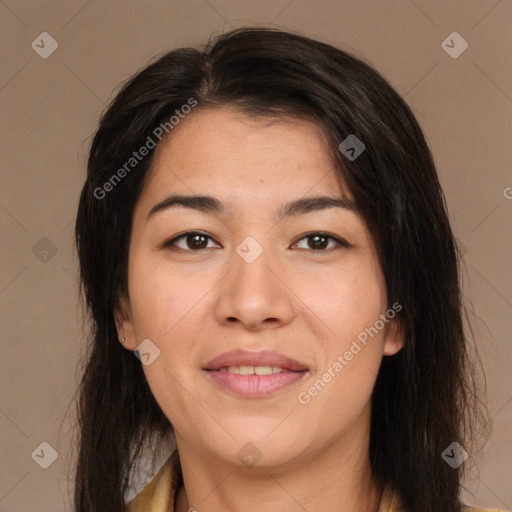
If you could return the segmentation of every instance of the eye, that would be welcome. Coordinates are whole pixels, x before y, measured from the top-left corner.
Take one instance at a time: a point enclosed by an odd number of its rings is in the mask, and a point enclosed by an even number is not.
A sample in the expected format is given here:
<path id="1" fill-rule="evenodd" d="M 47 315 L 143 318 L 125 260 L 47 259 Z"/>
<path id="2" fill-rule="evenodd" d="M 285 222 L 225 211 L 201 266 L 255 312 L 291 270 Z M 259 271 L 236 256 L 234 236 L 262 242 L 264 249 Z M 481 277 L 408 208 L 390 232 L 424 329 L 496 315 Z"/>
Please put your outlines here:
<path id="1" fill-rule="evenodd" d="M 206 234 L 199 231 L 189 231 L 184 233 L 165 242 L 162 246 L 164 248 L 175 248 L 187 251 L 193 250 L 192 251 L 205 249 L 208 248 L 208 239 L 213 240 L 210 236 Z M 176 243 L 183 239 L 185 246 L 180 246 Z"/>
<path id="2" fill-rule="evenodd" d="M 175 248 L 186 251 L 196 251 L 206 249 L 212 246 L 208 247 L 208 240 L 213 240 L 213 238 L 205 233 L 198 231 L 188 231 L 169 240 L 163 243 L 162 248 Z M 349 247 L 349 243 L 344 240 L 324 232 L 313 232 L 307 234 L 300 239 L 293 245 L 297 245 L 304 240 L 308 240 L 312 243 L 308 243 L 306 249 L 310 249 L 314 252 L 324 252 L 334 247 L 329 247 L 329 242 L 333 242 L 335 247 L 338 246 Z M 178 241 L 183 241 L 185 246 L 178 245 Z"/>
<path id="3" fill-rule="evenodd" d="M 299 244 L 302 240 L 308 240 L 312 243 L 307 243 L 309 249 L 310 249 L 314 252 L 326 252 L 328 249 L 329 240 L 330 241 L 334 242 L 335 246 L 349 247 L 349 243 L 344 240 L 324 232 L 313 232 L 307 234 L 300 239 L 295 245 Z"/>

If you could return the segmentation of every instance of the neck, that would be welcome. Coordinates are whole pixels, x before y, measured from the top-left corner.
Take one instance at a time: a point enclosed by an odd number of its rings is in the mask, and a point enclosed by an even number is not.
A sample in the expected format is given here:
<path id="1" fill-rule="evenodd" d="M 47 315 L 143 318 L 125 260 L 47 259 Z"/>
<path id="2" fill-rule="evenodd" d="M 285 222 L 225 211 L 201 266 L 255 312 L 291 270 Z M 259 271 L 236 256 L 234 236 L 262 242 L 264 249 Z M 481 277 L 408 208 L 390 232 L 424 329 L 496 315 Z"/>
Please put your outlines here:
<path id="1" fill-rule="evenodd" d="M 361 425 L 356 425 L 354 431 L 348 432 L 339 440 L 312 455 L 303 455 L 292 464 L 284 464 L 278 467 L 265 467 L 258 465 L 248 469 L 228 464 L 197 450 L 176 435 L 185 486 L 178 491 L 175 512 L 202 511 L 215 512 L 246 512 L 264 504 L 265 512 L 296 512 L 300 510 L 321 510 L 325 512 L 378 512 L 384 487 L 376 481 L 372 474 L 368 451 L 369 441 L 369 429 L 360 429 Z"/>

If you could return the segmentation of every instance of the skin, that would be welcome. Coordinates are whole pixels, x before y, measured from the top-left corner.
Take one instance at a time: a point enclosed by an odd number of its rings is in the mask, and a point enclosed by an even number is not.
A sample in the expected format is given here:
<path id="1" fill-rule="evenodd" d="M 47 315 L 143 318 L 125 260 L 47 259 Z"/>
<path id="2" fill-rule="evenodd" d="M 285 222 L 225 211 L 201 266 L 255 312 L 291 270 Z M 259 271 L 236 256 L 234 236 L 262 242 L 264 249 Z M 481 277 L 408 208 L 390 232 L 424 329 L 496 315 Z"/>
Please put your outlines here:
<path id="1" fill-rule="evenodd" d="M 388 308 L 385 283 L 372 239 L 358 212 L 336 207 L 278 220 L 275 212 L 283 203 L 306 196 L 320 195 L 352 197 L 337 177 L 321 130 L 309 121 L 286 118 L 250 118 L 231 108 L 202 109 L 187 116 L 156 149 L 154 166 L 134 211 L 128 270 L 129 297 L 123 298 L 115 315 L 119 335 L 127 350 L 133 350 L 145 339 L 150 339 L 160 350 L 160 356 L 143 369 L 158 404 L 174 426 L 185 483 L 177 497 L 177 512 L 193 507 L 200 512 L 260 510 L 286 512 L 304 510 L 377 512 L 383 490 L 373 478 L 369 461 L 370 399 L 381 359 L 400 350 L 404 343 L 395 317 L 307 404 L 300 403 L 296 397 L 315 383 L 351 345 L 357 335 L 375 323 Z M 278 351 L 305 364 L 309 370 L 300 382 L 263 399 L 238 398 L 214 385 L 202 369 L 211 358 L 236 348 Z M 161 211 L 146 220 L 149 210 L 171 193 L 211 195 L 226 203 L 226 213 L 214 215 L 180 206 Z M 247 263 L 235 250 L 247 236 L 253 237 L 264 251 L 253 263 Z M 209 235 L 207 248 L 196 249 L 192 238 L 176 240 L 174 249 L 161 244 L 187 230 L 199 230 Z M 253 467 L 247 467 L 236 454 L 249 441 L 262 455 Z M 317 252 L 307 233 L 324 231 L 351 244 L 347 248 L 328 238 Z"/>

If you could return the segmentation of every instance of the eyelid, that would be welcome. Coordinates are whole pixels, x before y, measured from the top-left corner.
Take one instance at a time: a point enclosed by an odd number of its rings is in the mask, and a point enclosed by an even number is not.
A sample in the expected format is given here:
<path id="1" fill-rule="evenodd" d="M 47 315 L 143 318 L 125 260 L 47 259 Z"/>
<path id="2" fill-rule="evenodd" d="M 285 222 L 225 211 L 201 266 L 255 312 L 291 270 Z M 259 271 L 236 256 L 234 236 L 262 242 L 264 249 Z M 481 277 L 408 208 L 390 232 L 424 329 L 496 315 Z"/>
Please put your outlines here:
<path id="1" fill-rule="evenodd" d="M 184 249 L 173 246 L 178 240 L 190 235 L 202 235 L 211 240 L 217 243 L 213 237 L 207 233 L 199 230 L 189 230 L 174 236 L 161 244 L 160 248 L 164 249 L 169 248 L 185 252 L 200 252 L 206 249 L 206 248 L 194 250 L 192 249 Z M 336 235 L 322 231 L 310 231 L 300 236 L 291 246 L 297 245 L 302 240 L 318 235 L 330 239 L 338 245 L 337 249 L 341 247 L 347 248 L 351 245 L 344 239 Z M 299 249 L 314 253 L 330 252 L 333 248 L 328 249 Z"/>

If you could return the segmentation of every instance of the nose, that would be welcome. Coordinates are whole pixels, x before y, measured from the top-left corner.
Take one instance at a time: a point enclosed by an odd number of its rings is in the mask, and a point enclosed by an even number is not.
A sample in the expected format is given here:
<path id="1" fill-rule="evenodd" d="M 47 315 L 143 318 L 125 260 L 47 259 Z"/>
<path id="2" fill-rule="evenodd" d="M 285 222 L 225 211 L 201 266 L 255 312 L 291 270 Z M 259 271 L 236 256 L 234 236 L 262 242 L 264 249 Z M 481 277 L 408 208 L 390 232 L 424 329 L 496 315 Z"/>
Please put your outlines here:
<path id="1" fill-rule="evenodd" d="M 232 267 L 220 284 L 218 289 L 219 293 L 215 308 L 215 312 L 218 322 L 225 325 L 239 323 L 247 330 L 255 331 L 281 327 L 292 321 L 294 315 L 294 311 L 292 303 L 293 293 L 286 283 L 285 271 L 270 250 L 264 250 L 253 262 L 248 262 L 235 251 L 230 263 Z"/>

